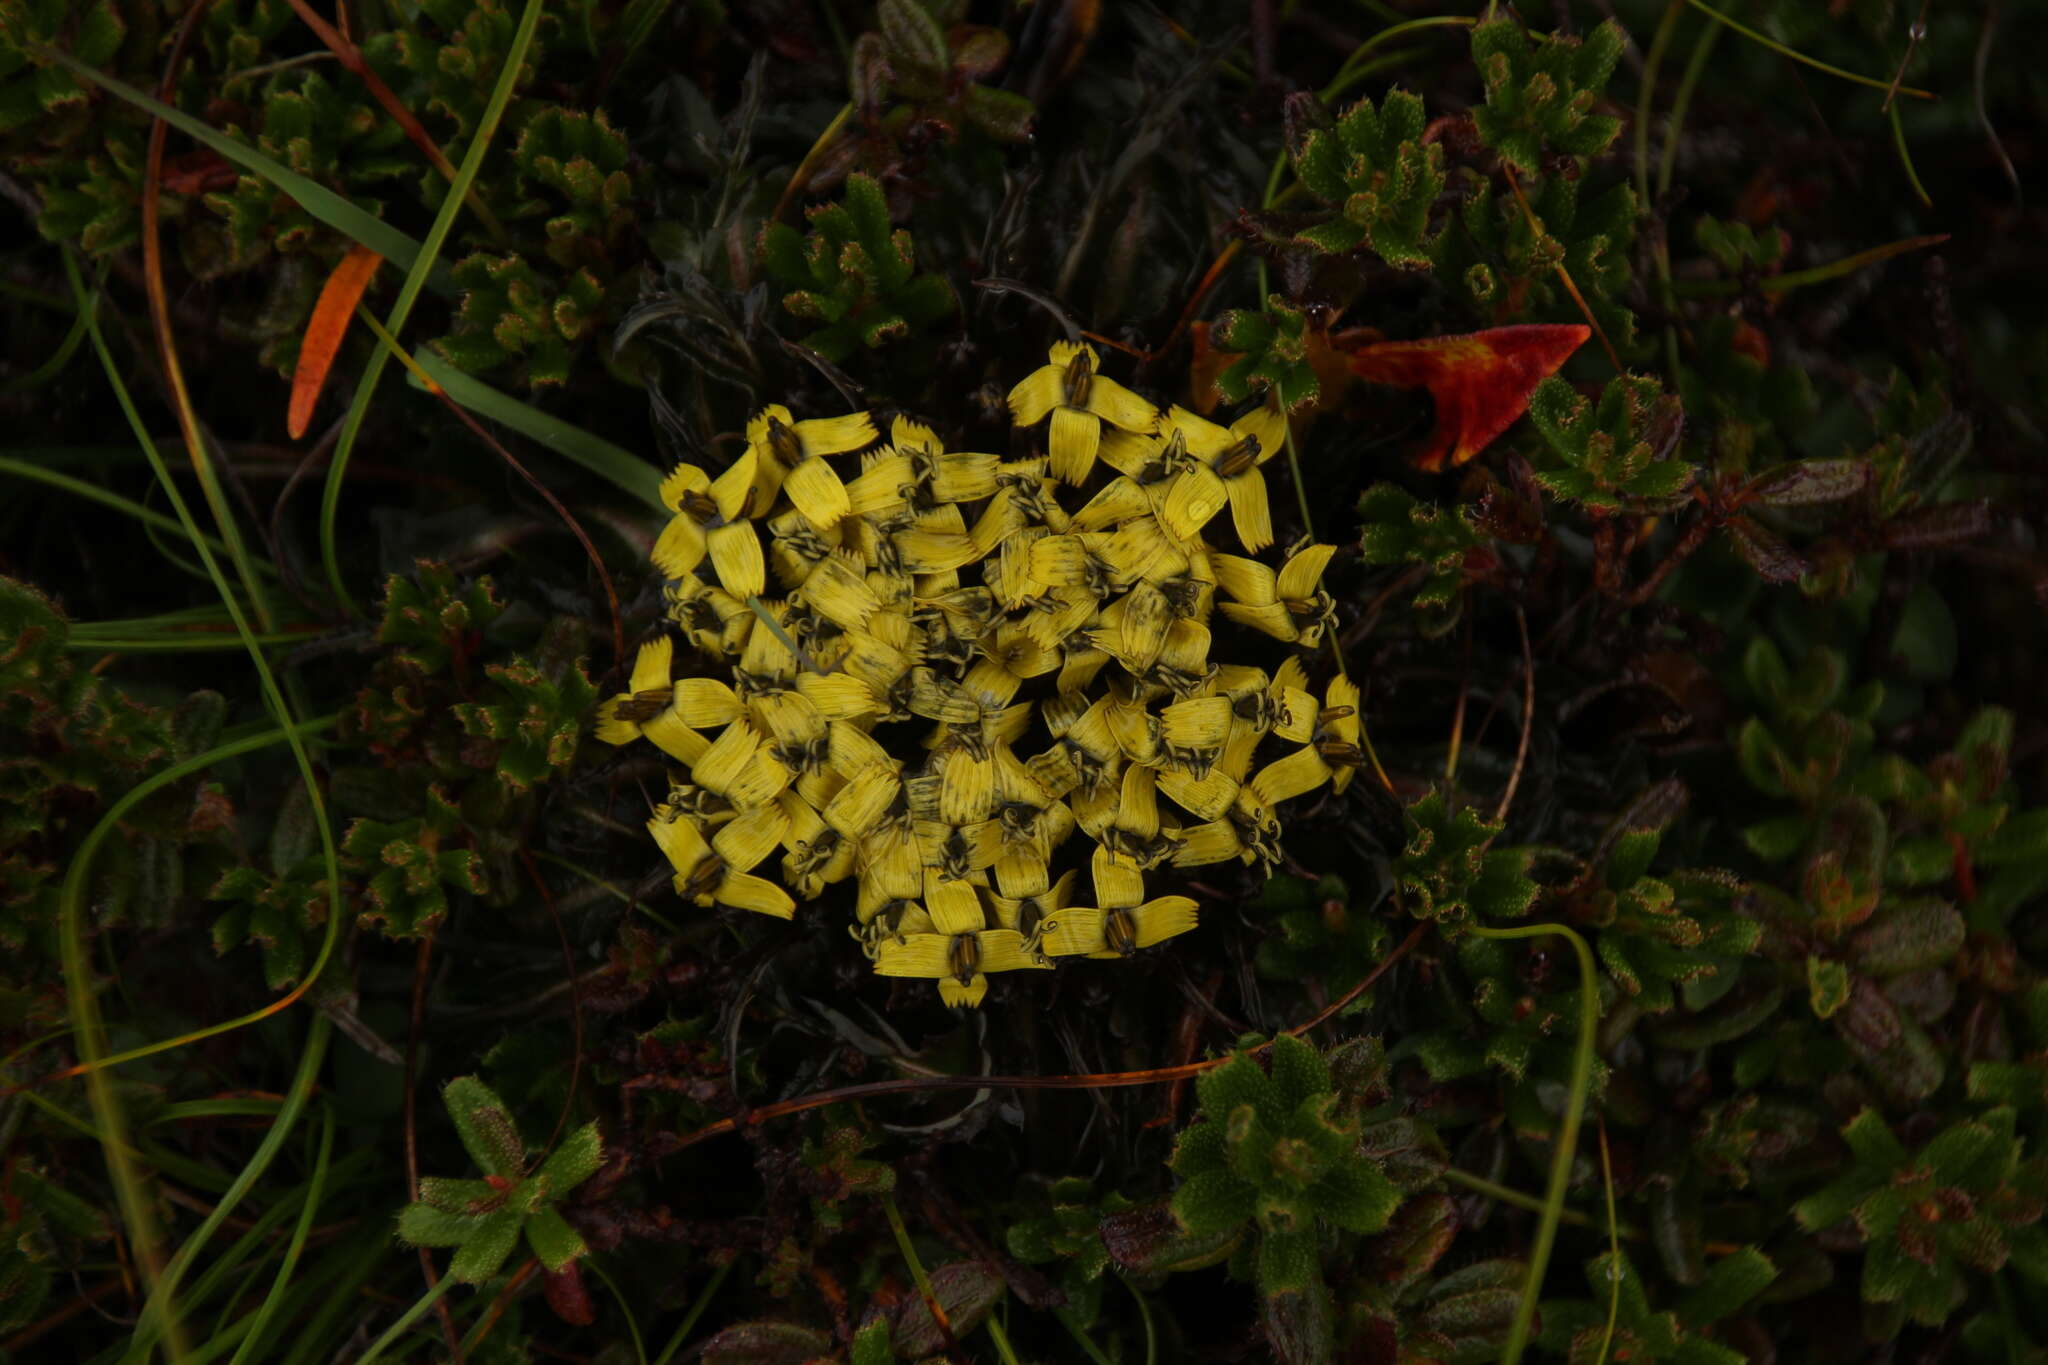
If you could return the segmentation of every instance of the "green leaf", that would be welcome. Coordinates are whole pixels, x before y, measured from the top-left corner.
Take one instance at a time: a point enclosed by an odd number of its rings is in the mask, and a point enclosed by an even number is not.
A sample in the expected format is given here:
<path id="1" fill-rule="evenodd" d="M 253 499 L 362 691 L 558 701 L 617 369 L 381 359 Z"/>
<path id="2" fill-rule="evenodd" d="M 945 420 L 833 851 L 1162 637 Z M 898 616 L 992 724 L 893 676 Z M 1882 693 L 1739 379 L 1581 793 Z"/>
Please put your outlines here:
<path id="1" fill-rule="evenodd" d="M 1213 1121 L 1221 1122 L 1242 1106 L 1251 1106 L 1260 1112 L 1274 1107 L 1274 1090 L 1265 1073 L 1250 1055 L 1241 1052 L 1224 1065 L 1202 1074 L 1197 1080 L 1197 1091 L 1204 1112 Z"/>
<path id="2" fill-rule="evenodd" d="M 1778 1276 L 1778 1270 L 1772 1261 L 1753 1245 L 1719 1258 L 1709 1269 L 1704 1283 L 1680 1300 L 1676 1309 L 1679 1320 L 1690 1327 L 1716 1322 L 1741 1308 L 1770 1286 Z"/>
<path id="3" fill-rule="evenodd" d="M 1311 1188 L 1310 1194 L 1320 1217 L 1349 1232 L 1367 1234 L 1382 1231 L 1401 1202 L 1402 1194 L 1372 1163 L 1361 1161 L 1348 1162 L 1327 1174 Z"/>
<path id="4" fill-rule="evenodd" d="M 1851 979 L 1847 968 L 1843 963 L 1809 955 L 1807 962 L 1810 1002 L 1816 1016 L 1823 1019 L 1830 1018 L 1849 1002 Z"/>
<path id="5" fill-rule="evenodd" d="M 545 1183 L 551 1198 L 559 1198 L 594 1175 L 603 1165 L 604 1149 L 598 1125 L 594 1120 L 568 1134 L 542 1164 L 537 1173 Z"/>
<path id="6" fill-rule="evenodd" d="M 586 1252 L 586 1246 L 580 1235 L 566 1222 L 554 1207 L 542 1207 L 527 1217 L 524 1224 L 527 1241 L 535 1255 L 549 1272 L 558 1272 Z"/>
<path id="7" fill-rule="evenodd" d="M 1227 1170 L 1217 1169 L 1201 1172 L 1184 1181 L 1172 1197 L 1172 1210 L 1182 1229 L 1191 1236 L 1207 1236 L 1226 1232 L 1251 1218 L 1257 1197 L 1256 1189 Z"/>
<path id="8" fill-rule="evenodd" d="M 1270 1054 L 1273 1103 L 1278 1111 L 1293 1111 L 1308 1097 L 1329 1093 L 1331 1087 L 1328 1071 L 1321 1056 L 1313 1046 L 1292 1035 L 1282 1034 L 1275 1038 Z"/>
<path id="9" fill-rule="evenodd" d="M 410 1245 L 439 1247 L 461 1245 L 476 1235 L 483 1220 L 481 1216 L 453 1213 L 422 1202 L 408 1205 L 400 1212 L 397 1228 L 398 1236 Z"/>
<path id="10" fill-rule="evenodd" d="M 1286 1292 L 1305 1292 L 1321 1283 L 1319 1240 L 1314 1228 L 1291 1233 L 1269 1233 L 1260 1240 L 1257 1255 L 1257 1281 L 1259 1292 L 1267 1297 Z"/>
<path id="11" fill-rule="evenodd" d="M 463 1242 L 449 1263 L 448 1274 L 460 1283 L 481 1284 L 496 1274 L 518 1241 L 523 1221 L 515 1210 L 504 1209 L 478 1220 L 475 1229 Z"/>
<path id="12" fill-rule="evenodd" d="M 516 1179 L 525 1173 L 525 1146 L 511 1115 L 497 1095 L 474 1075 L 453 1078 L 443 1089 L 444 1103 L 464 1146 L 478 1167 L 488 1175 Z"/>

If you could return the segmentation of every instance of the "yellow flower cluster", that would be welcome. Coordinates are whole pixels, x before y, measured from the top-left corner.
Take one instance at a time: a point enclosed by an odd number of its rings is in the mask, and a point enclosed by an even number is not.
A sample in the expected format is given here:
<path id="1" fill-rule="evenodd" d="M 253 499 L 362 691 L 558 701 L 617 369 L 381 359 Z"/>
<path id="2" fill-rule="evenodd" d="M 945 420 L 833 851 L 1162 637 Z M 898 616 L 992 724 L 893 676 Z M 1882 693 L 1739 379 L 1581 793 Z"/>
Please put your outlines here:
<path id="1" fill-rule="evenodd" d="M 1295 657 L 1267 671 L 1210 659 L 1212 615 L 1304 647 L 1320 641 L 1333 609 L 1319 582 L 1333 547 L 1297 547 L 1277 570 L 1250 557 L 1273 542 L 1263 466 L 1283 445 L 1285 416 L 1265 406 L 1224 428 L 1178 406 L 1165 413 L 1099 373 L 1092 348 L 1064 342 L 1008 398 L 1019 427 L 1050 419 L 1046 456 L 1017 460 L 946 450 L 928 427 L 899 416 L 884 441 L 867 413 L 801 422 L 775 404 L 751 420 L 744 454 L 717 478 L 684 463 L 661 489 L 674 514 L 653 549 L 675 629 L 693 649 L 730 662 L 730 679 L 675 677 L 672 635 L 641 647 L 627 692 L 604 703 L 596 734 L 613 745 L 644 737 L 676 762 L 672 787 L 647 824 L 684 898 L 787 918 L 833 882 L 856 881 L 854 935 L 880 975 L 934 979 L 947 1004 L 979 1004 L 991 971 L 1049 968 L 1058 956 L 1122 956 L 1193 928 L 1197 908 L 1185 895 L 1146 896 L 1145 871 L 1161 866 L 1279 859 L 1277 805 L 1329 781 L 1341 790 L 1361 756 L 1357 688 L 1340 676 L 1318 704 Z M 1077 870 L 1053 870 L 1077 829 L 1091 841 L 1092 898 L 1077 899 Z M 1212 548 L 1202 533 L 1227 505 L 1243 557 Z M 1270 736 L 1292 749 L 1253 772 L 1254 751 Z M 1093 484 L 1098 490 L 1069 512 L 1060 491 Z M 832 458 L 859 452 L 860 473 L 848 481 Z M 753 873 L 780 850 L 780 884 Z"/>

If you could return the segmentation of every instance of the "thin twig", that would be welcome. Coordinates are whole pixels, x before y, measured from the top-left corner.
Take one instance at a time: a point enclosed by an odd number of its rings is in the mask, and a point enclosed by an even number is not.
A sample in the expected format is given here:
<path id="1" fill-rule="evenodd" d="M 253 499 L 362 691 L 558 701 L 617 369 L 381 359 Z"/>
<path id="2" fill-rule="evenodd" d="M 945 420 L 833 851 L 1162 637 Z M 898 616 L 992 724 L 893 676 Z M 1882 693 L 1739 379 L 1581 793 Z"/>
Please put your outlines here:
<path id="1" fill-rule="evenodd" d="M 418 1042 L 424 1030 L 425 1004 L 435 935 L 430 931 L 422 936 L 416 958 L 409 1027 L 403 1062 L 403 1138 L 407 1199 L 415 1203 L 421 1198 L 417 1136 L 417 1074 Z M 435 1310 L 451 1359 L 460 1365 L 465 1359 L 445 1294 L 436 1301 Z M 431 1293 L 438 1285 L 439 1275 L 428 1247 L 416 1248 L 427 1292 Z"/>
<path id="2" fill-rule="evenodd" d="M 436 383 L 369 310 L 358 304 L 357 315 L 373 333 L 421 382 L 424 387 L 447 407 L 545 500 L 576 538 L 599 577 L 607 601 L 614 652 L 614 669 L 622 675 L 627 667 L 620 607 L 614 584 L 601 556 L 577 520 L 551 491 L 505 448 L 473 415 Z"/>
<path id="3" fill-rule="evenodd" d="M 572 949 L 555 899 L 536 865 L 530 850 L 521 847 L 520 857 L 546 908 L 557 932 L 566 972 L 571 1009 L 572 1043 L 570 1079 L 566 1098 L 544 1150 L 552 1150 L 568 1122 L 578 1095 L 583 1061 L 584 1031 L 582 1000 Z"/>
<path id="4" fill-rule="evenodd" d="M 840 1087 L 749 1110 L 744 1119 L 724 1118 L 683 1136 L 666 1154 L 679 1151 L 713 1137 L 736 1132 L 743 1122 L 747 1126 L 832 1104 L 918 1091 L 979 1088 L 1099 1090 L 1169 1082 L 1202 1074 L 1230 1062 L 1233 1053 L 1197 1062 L 1139 1071 L 1033 1076 L 946 1076 L 912 1077 Z M 1371 987 L 1418 944 L 1431 924 L 1423 920 L 1359 983 L 1306 1022 L 1285 1031 L 1292 1036 L 1302 1036 L 1332 1018 Z M 1249 1050 L 1255 1054 L 1271 1047 L 1270 1041 Z"/>
<path id="5" fill-rule="evenodd" d="M 1534 685 L 1533 672 L 1533 654 L 1524 609 L 1517 604 L 1516 615 L 1523 656 L 1524 685 L 1521 729 L 1515 761 L 1508 781 L 1494 815 L 1494 824 L 1503 823 L 1511 806 L 1525 767 L 1533 723 Z"/>

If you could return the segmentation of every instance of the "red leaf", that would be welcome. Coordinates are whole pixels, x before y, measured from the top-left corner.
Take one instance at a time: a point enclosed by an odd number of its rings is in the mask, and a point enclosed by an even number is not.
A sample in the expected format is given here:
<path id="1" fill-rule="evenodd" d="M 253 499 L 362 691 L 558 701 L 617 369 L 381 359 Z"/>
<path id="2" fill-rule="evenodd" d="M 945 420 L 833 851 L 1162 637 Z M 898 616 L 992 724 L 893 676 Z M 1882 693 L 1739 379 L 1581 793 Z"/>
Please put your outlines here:
<path id="1" fill-rule="evenodd" d="M 288 416 L 288 433 L 292 440 L 303 438 L 352 314 L 383 258 L 359 245 L 351 248 L 327 279 L 305 332 L 294 373 Z"/>
<path id="2" fill-rule="evenodd" d="M 561 1320 L 572 1325 L 587 1326 L 594 1322 L 594 1307 L 582 1280 L 579 1267 L 573 1262 L 557 1272 L 543 1272 L 543 1285 L 545 1301 Z"/>
<path id="3" fill-rule="evenodd" d="M 1351 371 L 1369 381 L 1393 386 L 1427 388 L 1436 402 L 1437 425 L 1429 440 L 1409 457 L 1420 468 L 1430 472 L 1468 462 L 1522 415 L 1537 384 L 1555 372 L 1592 333 L 1583 325 L 1527 324 L 1496 328 L 1476 333 L 1405 341 L 1375 342 L 1351 352 Z"/>

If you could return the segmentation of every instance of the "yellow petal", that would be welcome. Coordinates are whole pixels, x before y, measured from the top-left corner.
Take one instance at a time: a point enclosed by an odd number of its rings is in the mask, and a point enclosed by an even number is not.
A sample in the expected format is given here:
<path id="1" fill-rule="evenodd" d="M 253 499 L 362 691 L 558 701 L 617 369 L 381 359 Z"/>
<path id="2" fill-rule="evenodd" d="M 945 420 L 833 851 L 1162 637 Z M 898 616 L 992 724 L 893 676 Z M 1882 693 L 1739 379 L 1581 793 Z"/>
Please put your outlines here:
<path id="1" fill-rule="evenodd" d="M 1312 737 L 1319 708 L 1311 693 L 1297 687 L 1280 687 L 1276 685 L 1273 691 L 1286 718 L 1272 730 L 1277 737 L 1299 744 L 1307 744 Z"/>
<path id="2" fill-rule="evenodd" d="M 1033 897 L 1043 894 L 1050 887 L 1050 871 L 1045 856 L 1035 850 L 1026 848 L 1006 848 L 993 864 L 997 882 L 1005 896 L 1017 899 Z"/>
<path id="3" fill-rule="evenodd" d="M 1273 540 L 1267 485 L 1262 472 L 1255 468 L 1225 481 L 1232 512 L 1233 522 L 1241 544 L 1249 553 L 1256 553 L 1270 546 Z"/>
<path id="4" fill-rule="evenodd" d="M 1287 428 L 1287 417 L 1283 412 L 1269 403 L 1264 403 L 1231 423 L 1230 432 L 1235 441 L 1249 437 L 1256 441 L 1259 448 L 1255 459 L 1261 464 L 1273 458 L 1284 446 Z"/>
<path id="5" fill-rule="evenodd" d="M 862 720 L 879 715 L 882 708 L 870 686 L 859 678 L 847 673 L 826 674 L 800 673 L 796 680 L 799 692 L 830 720 L 843 721 Z"/>
<path id="6" fill-rule="evenodd" d="M 1160 476 L 1164 469 L 1163 453 L 1167 444 L 1156 435 L 1124 431 L 1113 426 L 1103 431 L 1098 449 L 1098 457 L 1138 485 Z"/>
<path id="7" fill-rule="evenodd" d="M 1239 782 L 1219 766 L 1213 766 L 1204 776 L 1197 778 L 1182 770 L 1169 770 L 1159 773 L 1158 790 L 1183 809 L 1205 821 L 1217 821 L 1227 812 L 1239 789 Z"/>
<path id="8" fill-rule="evenodd" d="M 1227 619 L 1250 627 L 1279 640 L 1292 642 L 1301 637 L 1291 615 L 1277 603 L 1250 606 L 1232 602 L 1223 602 L 1218 608 Z"/>
<path id="9" fill-rule="evenodd" d="M 935 869 L 927 869 L 924 885 L 924 902 L 937 932 L 948 935 L 976 932 L 984 927 L 983 911 L 974 887 L 964 880 L 946 880 L 938 876 Z"/>
<path id="10" fill-rule="evenodd" d="M 1144 875 L 1134 862 L 1120 857 L 1107 848 L 1098 846 L 1092 855 L 1091 866 L 1097 902 L 1103 908 L 1126 908 L 1138 905 L 1144 898 Z"/>
<path id="11" fill-rule="evenodd" d="M 858 856 L 866 879 L 872 883 L 876 893 L 887 899 L 914 899 L 921 895 L 924 883 L 924 872 L 916 840 L 907 827 L 867 836 L 860 841 Z"/>
<path id="12" fill-rule="evenodd" d="M 1108 483 L 1071 517 L 1071 525 L 1078 531 L 1097 531 L 1113 527 L 1139 516 L 1151 515 L 1153 508 L 1153 499 L 1144 488 L 1128 477 L 1120 476 Z"/>
<path id="13" fill-rule="evenodd" d="M 737 598 L 758 597 L 765 591 L 766 567 L 756 529 L 751 522 L 738 522 L 710 530 L 706 538 L 713 569 L 722 587 Z"/>
<path id="14" fill-rule="evenodd" d="M 629 743 L 641 736 L 642 726 L 637 722 L 619 718 L 618 707 L 623 703 L 632 703 L 633 697 L 629 693 L 616 695 L 606 700 L 599 708 L 593 728 L 593 736 L 602 742 L 616 746 Z"/>
<path id="15" fill-rule="evenodd" d="M 1071 485 L 1079 485 L 1085 481 L 1094 463 L 1100 440 L 1101 422 L 1097 415 L 1061 405 L 1053 409 L 1048 440 L 1053 477 Z"/>
<path id="16" fill-rule="evenodd" d="M 1091 557 L 1087 543 L 1080 535 L 1046 535 L 1030 545 L 1029 574 L 1049 586 L 1085 586 L 1095 579 L 1106 578 L 1106 567 L 1096 563 L 1091 576 Z"/>
<path id="17" fill-rule="evenodd" d="M 944 503 L 969 502 L 992 496 L 997 489 L 996 474 L 999 458 L 993 453 L 954 452 L 936 457 L 930 482 L 931 496 Z"/>
<path id="18" fill-rule="evenodd" d="M 948 977 L 952 946 L 950 936 L 933 933 L 916 933 L 897 938 L 885 938 L 880 942 L 874 965 L 875 974 L 884 976 L 935 979 Z"/>
<path id="19" fill-rule="evenodd" d="M 1169 440 L 1177 436 L 1188 453 L 1203 462 L 1235 445 L 1237 437 L 1231 429 L 1223 427 L 1180 405 L 1174 405 L 1166 412 L 1159 428 Z"/>
<path id="20" fill-rule="evenodd" d="M 782 887 L 761 877 L 731 872 L 723 880 L 715 893 L 717 903 L 739 909 L 787 920 L 793 918 L 796 903 Z"/>
<path id="21" fill-rule="evenodd" d="M 772 802 L 741 814 L 718 828 L 711 840 L 712 848 L 734 872 L 748 872 L 772 854 L 780 844 L 790 821 L 778 803 Z"/>
<path id="22" fill-rule="evenodd" d="M 636 694 L 668 687 L 672 684 L 673 639 L 665 634 L 642 644 L 638 649 L 629 682 L 629 690 Z"/>
<path id="23" fill-rule="evenodd" d="M 1196 778 L 1206 774 L 1219 755 L 1229 736 L 1232 718 L 1231 700 L 1223 696 L 1210 696 L 1179 701 L 1165 707 L 1161 714 L 1160 743 L 1168 759 Z"/>
<path id="24" fill-rule="evenodd" d="M 1006 399 L 1014 424 L 1023 428 L 1037 423 L 1063 401 L 1065 394 L 1064 378 L 1065 362 L 1060 360 L 1033 371 L 1012 388 Z"/>
<path id="25" fill-rule="evenodd" d="M 979 964 L 983 972 L 994 972 L 1049 968 L 1050 964 L 1041 960 L 1038 954 L 1029 950 L 1024 936 L 1014 929 L 989 929 L 977 935 L 980 953 Z"/>
<path id="26" fill-rule="evenodd" d="M 827 737 L 826 719 L 807 698 L 797 692 L 781 692 L 755 696 L 750 703 L 751 712 L 768 733 L 776 747 L 787 749 L 823 743 Z"/>
<path id="27" fill-rule="evenodd" d="M 1126 769 L 1123 776 L 1117 826 L 1126 832 L 1148 839 L 1160 833 L 1161 824 L 1156 797 L 1157 774 L 1153 769 L 1135 763 Z"/>
<path id="28" fill-rule="evenodd" d="M 994 765 L 990 759 L 978 759 L 957 748 L 945 755 L 941 775 L 939 817 L 950 824 L 966 825 L 987 819 L 993 810 Z"/>
<path id="29" fill-rule="evenodd" d="M 880 769 L 894 776 L 899 766 L 879 742 L 855 723 L 840 721 L 830 726 L 830 751 L 832 768 L 848 779 L 855 778 L 871 769 Z"/>
<path id="30" fill-rule="evenodd" d="M 671 518 L 657 538 L 649 558 L 666 578 L 678 579 L 694 571 L 703 560 L 706 552 L 705 534 L 698 522 L 687 514 L 679 512 Z"/>
<path id="31" fill-rule="evenodd" d="M 1144 672 L 1158 659 L 1174 619 L 1171 603 L 1160 589 L 1150 583 L 1140 582 L 1121 600 L 1120 638 L 1112 651 L 1132 672 Z"/>
<path id="32" fill-rule="evenodd" d="M 836 470 L 822 458 L 809 458 L 796 465 L 784 480 L 783 489 L 797 509 L 821 529 L 835 526 L 852 510 L 847 490 Z"/>
<path id="33" fill-rule="evenodd" d="M 952 1008 L 978 1007 L 984 999 L 988 986 L 986 974 L 976 973 L 964 984 L 951 975 L 938 980 L 937 987 L 943 1004 Z"/>
<path id="34" fill-rule="evenodd" d="M 895 534 L 892 540 L 906 571 L 920 575 L 946 572 L 974 562 L 984 554 L 972 536 L 964 532 L 938 532 L 912 528 Z"/>
<path id="35" fill-rule="evenodd" d="M 1224 862 L 1241 856 L 1243 848 L 1235 828 L 1229 820 L 1218 818 L 1183 830 L 1183 836 L 1173 853 L 1172 861 L 1176 867 L 1200 866 Z"/>
<path id="36" fill-rule="evenodd" d="M 998 662 L 984 658 L 976 663 L 962 682 L 963 689 L 978 699 L 983 707 L 989 710 L 999 710 L 1007 706 L 1015 695 L 1023 680 L 1021 676 Z"/>
<path id="37" fill-rule="evenodd" d="M 727 725 L 739 716 L 741 707 L 738 697 L 727 685 L 710 678 L 687 678 L 676 681 L 673 707 L 677 716 L 684 725 L 701 729 Z"/>
<path id="38" fill-rule="evenodd" d="M 1126 522 L 1099 544 L 1097 553 L 1110 564 L 1119 585 L 1146 578 L 1155 581 L 1185 572 L 1187 565 L 1185 559 L 1175 550 L 1156 518 L 1144 517 Z"/>
<path id="39" fill-rule="evenodd" d="M 666 709 L 642 726 L 642 734 L 664 752 L 686 766 L 694 765 L 711 743 L 708 737 L 683 723 L 671 709 Z"/>
<path id="40" fill-rule="evenodd" d="M 1185 896 L 1165 896 L 1150 901 L 1134 909 L 1131 913 L 1136 925 L 1135 941 L 1139 948 L 1149 947 L 1195 927 L 1197 920 L 1196 902 Z"/>
<path id="41" fill-rule="evenodd" d="M 862 449 L 878 440 L 878 433 L 869 414 L 864 411 L 836 417 L 811 419 L 795 423 L 795 429 L 808 456 L 823 456 Z"/>
<path id="42" fill-rule="evenodd" d="M 899 413 L 891 420 L 890 443 L 898 452 L 918 451 L 937 453 L 942 450 L 942 444 L 931 426 Z"/>
<path id="43" fill-rule="evenodd" d="M 845 486 L 851 512 L 863 515 L 887 512 L 905 506 L 905 491 L 914 481 L 911 461 L 906 454 L 890 453 L 869 464 L 862 474 Z"/>
<path id="44" fill-rule="evenodd" d="M 682 461 L 663 480 L 659 489 L 659 495 L 663 503 L 672 511 L 678 510 L 687 494 L 707 491 L 711 482 L 709 475 L 701 467 Z"/>
<path id="45" fill-rule="evenodd" d="M 1094 954 L 1102 949 L 1104 911 L 1094 907 L 1068 907 L 1045 919 L 1040 926 L 1039 950 L 1049 956 L 1057 957 Z"/>
<path id="46" fill-rule="evenodd" d="M 1313 748 L 1302 748 L 1262 768 L 1252 779 L 1251 788 L 1262 801 L 1273 806 L 1312 790 L 1329 780 L 1333 770 Z"/>
<path id="47" fill-rule="evenodd" d="M 1160 414 L 1150 402 L 1119 383 L 1097 374 L 1090 381 L 1087 402 L 1088 410 L 1115 428 L 1134 433 L 1148 433 L 1158 429 Z"/>
<path id="48" fill-rule="evenodd" d="M 1163 507 L 1162 517 L 1170 533 L 1183 539 L 1192 537 L 1201 531 L 1230 500 L 1230 493 L 1224 481 L 1206 464 L 1198 464 L 1175 479 L 1168 492 Z M 1261 477 L 1255 471 L 1251 477 Z"/>
<path id="49" fill-rule="evenodd" d="M 1217 553 L 1211 557 L 1211 566 L 1220 588 L 1239 603 L 1252 606 L 1272 604 L 1278 602 L 1277 577 L 1271 568 L 1252 559 Z"/>
<path id="50" fill-rule="evenodd" d="M 1320 589 L 1322 576 L 1336 549 L 1334 545 L 1310 544 L 1292 554 L 1280 571 L 1276 581 L 1277 595 L 1282 601 L 1312 598 Z"/>
<path id="51" fill-rule="evenodd" d="M 1061 693 L 1078 693 L 1087 688 L 1110 660 L 1111 655 L 1099 649 L 1089 648 L 1076 650 L 1070 648 L 1065 652 L 1061 669 L 1055 685 Z"/>
<path id="52" fill-rule="evenodd" d="M 779 490 L 784 470 L 775 462 L 762 460 L 756 450 L 750 448 L 714 480 L 708 492 L 718 509 L 719 517 L 726 521 L 747 520 L 767 512 Z"/>
<path id="53" fill-rule="evenodd" d="M 862 628 L 881 605 L 857 561 L 841 550 L 833 554 L 815 568 L 801 590 L 801 598 L 821 615 L 843 629 Z"/>
<path id="54" fill-rule="evenodd" d="M 656 845 L 678 874 L 687 875 L 698 867 L 711 853 L 711 847 L 690 817 L 681 814 L 673 819 L 664 819 L 657 815 L 647 820 L 647 827 Z"/>

